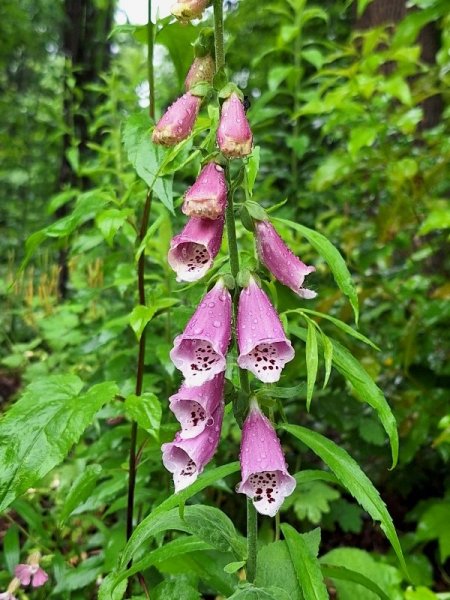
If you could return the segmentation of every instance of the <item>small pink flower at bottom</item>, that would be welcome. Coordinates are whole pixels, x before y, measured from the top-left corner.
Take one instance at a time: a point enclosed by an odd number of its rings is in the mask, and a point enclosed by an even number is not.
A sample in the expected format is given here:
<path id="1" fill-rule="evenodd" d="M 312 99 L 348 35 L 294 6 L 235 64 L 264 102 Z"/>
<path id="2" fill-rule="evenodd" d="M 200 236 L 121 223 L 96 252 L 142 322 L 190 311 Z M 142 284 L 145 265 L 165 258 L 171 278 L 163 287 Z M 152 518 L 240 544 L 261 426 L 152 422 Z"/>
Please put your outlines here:
<path id="1" fill-rule="evenodd" d="M 249 413 L 243 425 L 240 455 L 241 471 L 242 480 L 237 488 L 237 492 L 246 494 L 252 501 L 257 511 L 262 514 L 273 517 L 277 513 L 285 498 L 293 492 L 296 486 L 296 481 L 289 473 L 280 442 L 269 419 L 261 412 L 256 400 L 252 400 Z"/>
<path id="2" fill-rule="evenodd" d="M 201 171 L 194 184 L 186 191 L 182 208 L 182 212 L 188 216 L 215 219 L 223 218 L 227 200 L 227 189 L 224 171 L 222 167 L 214 162 L 209 162 Z"/>
<path id="3" fill-rule="evenodd" d="M 182 439 L 178 432 L 173 442 L 163 444 L 161 449 L 163 454 L 162 458 L 165 468 L 173 474 L 173 479 L 176 493 L 192 484 L 203 470 L 213 456 L 217 448 L 219 442 L 224 409 L 223 402 L 220 402 L 209 421 L 204 430 L 194 438 L 188 439 Z"/>
<path id="4" fill-rule="evenodd" d="M 309 299 L 316 297 L 316 292 L 302 287 L 305 277 L 309 274 L 315 271 L 315 267 L 306 265 L 296 256 L 292 252 L 286 245 L 273 226 L 269 221 L 256 221 L 255 227 L 256 231 L 256 238 L 258 253 L 260 260 L 279 282 L 289 287 L 302 298 Z"/>
<path id="5" fill-rule="evenodd" d="M 152 139 L 153 143 L 170 146 L 174 145 L 188 137 L 192 130 L 199 111 L 202 99 L 189 93 L 186 93 L 175 101 L 166 111 L 153 130 Z"/>
<path id="6" fill-rule="evenodd" d="M 32 587 L 39 587 L 45 584 L 48 579 L 48 575 L 44 570 L 39 567 L 39 564 L 33 563 L 35 564 L 19 564 L 15 569 L 15 575 L 20 581 L 22 585 L 27 586 L 31 583 Z"/>
<path id="7" fill-rule="evenodd" d="M 177 275 L 177 281 L 193 282 L 198 280 L 205 275 L 212 265 L 213 261 L 220 249 L 222 239 L 224 223 L 223 217 L 215 220 L 191 217 L 182 231 L 171 240 L 168 256 L 168 262 Z"/>
<path id="8" fill-rule="evenodd" d="M 232 93 L 230 97 L 223 103 L 220 121 L 217 133 L 217 140 L 220 151 L 228 158 L 240 158 L 249 155 L 252 151 L 252 134 L 245 112 L 243 104 L 236 93 Z"/>
<path id="9" fill-rule="evenodd" d="M 174 341 L 174 345 L 170 353 L 170 357 L 173 363 L 183 374 L 185 378 L 185 385 L 189 387 L 198 386 L 213 379 L 215 375 L 224 371 L 226 367 L 226 354 L 231 337 L 231 297 L 221 278 L 212 289 L 201 300 L 194 314 L 189 321 L 183 333 L 177 336 Z"/>
<path id="10" fill-rule="evenodd" d="M 209 381 L 198 387 L 187 387 L 183 384 L 179 391 L 170 397 L 170 408 L 181 425 L 182 429 L 178 436 L 182 439 L 191 439 L 203 432 L 205 428 L 211 421 L 212 415 L 220 403 L 223 402 L 224 380 L 224 371 Z"/>
<path id="11" fill-rule="evenodd" d="M 268 297 L 251 276 L 247 287 L 241 293 L 239 299 L 237 327 L 239 353 L 238 364 L 241 368 L 246 369 L 253 373 L 257 378 L 266 383 L 272 383 L 278 381 L 285 364 L 293 359 L 295 353 L 290 341 L 286 337 L 283 327 L 277 314 Z"/>
<path id="12" fill-rule="evenodd" d="M 12 594 L 11 592 L 7 591 L 5 592 L 0 593 L 0 600 L 17 600 L 17 597 Z"/>

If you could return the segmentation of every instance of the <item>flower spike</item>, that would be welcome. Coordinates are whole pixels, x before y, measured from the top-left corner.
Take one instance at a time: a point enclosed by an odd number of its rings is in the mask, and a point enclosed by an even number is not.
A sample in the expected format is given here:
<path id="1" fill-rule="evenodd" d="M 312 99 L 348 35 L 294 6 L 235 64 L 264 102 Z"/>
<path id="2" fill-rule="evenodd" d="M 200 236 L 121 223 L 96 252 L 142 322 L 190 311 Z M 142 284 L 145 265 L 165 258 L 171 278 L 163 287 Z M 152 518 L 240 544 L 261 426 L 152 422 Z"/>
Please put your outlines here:
<path id="1" fill-rule="evenodd" d="M 212 265 L 214 259 L 220 249 L 222 238 L 224 223 L 223 217 L 216 220 L 204 219 L 192 217 L 188 222 L 180 234 L 176 235 L 171 241 L 170 248 L 168 255 L 168 262 L 177 275 L 177 281 L 182 281 L 191 282 L 196 281 L 203 277 Z"/>
<path id="2" fill-rule="evenodd" d="M 259 379 L 265 383 L 272 383 L 279 380 L 284 365 L 293 359 L 295 353 L 290 342 L 287 338 L 280 320 L 268 297 L 251 276 L 247 286 L 240 294 L 238 311 L 237 330 L 239 351 L 238 364 L 241 368 L 249 370 Z"/>
<path id="3" fill-rule="evenodd" d="M 194 482 L 213 456 L 217 448 L 219 442 L 224 410 L 223 402 L 220 402 L 205 428 L 200 434 L 191 439 L 182 439 L 179 433 L 177 433 L 173 442 L 163 444 L 161 449 L 163 454 L 162 458 L 165 468 L 172 473 L 176 492 L 186 488 Z"/>
<path id="4" fill-rule="evenodd" d="M 153 143 L 169 146 L 175 145 L 189 136 L 192 130 L 200 108 L 202 98 L 193 95 L 188 92 L 175 101 L 166 111 L 153 130 L 152 139 Z"/>
<path id="5" fill-rule="evenodd" d="M 245 112 L 243 104 L 236 93 L 232 93 L 230 97 L 223 103 L 220 122 L 217 134 L 217 139 L 219 148 L 224 155 L 229 158 L 241 158 L 251 153 L 252 149 L 252 134 Z"/>
<path id="6" fill-rule="evenodd" d="M 227 200 L 227 187 L 224 172 L 222 167 L 214 162 L 209 162 L 202 170 L 194 184 L 189 188 L 184 197 L 184 202 L 182 208 L 183 213 L 192 217 L 199 217 L 211 219 L 217 219 L 222 217 L 224 213 Z"/>
<path id="7" fill-rule="evenodd" d="M 170 408 L 181 425 L 183 429 L 179 433 L 179 439 L 191 439 L 202 433 L 211 421 L 213 413 L 223 401 L 224 383 L 224 372 L 217 375 L 211 380 L 198 387 L 187 387 L 183 384 L 179 391 L 170 397 Z"/>
<path id="8" fill-rule="evenodd" d="M 212 379 L 227 368 L 225 355 L 231 338 L 231 297 L 221 278 L 216 284 L 203 298 L 187 325 L 183 333 L 175 338 L 173 347 L 170 353 L 171 360 L 174 364 L 183 374 L 185 378 L 185 385 L 189 387 L 198 386 Z"/>
<path id="9" fill-rule="evenodd" d="M 257 248 L 260 260 L 279 282 L 289 287 L 302 298 L 309 299 L 316 297 L 316 292 L 302 287 L 305 277 L 309 274 L 315 271 L 315 267 L 306 265 L 297 257 L 292 252 L 286 245 L 273 226 L 269 221 L 256 221 L 255 225 Z"/>
<path id="10" fill-rule="evenodd" d="M 249 413 L 244 423 L 242 434 L 240 457 L 242 479 L 237 489 L 238 493 L 245 493 L 252 501 L 257 511 L 262 514 L 273 517 L 277 513 L 285 498 L 293 492 L 296 486 L 296 481 L 289 473 L 280 442 L 269 419 L 261 412 L 256 400 L 252 400 Z"/>

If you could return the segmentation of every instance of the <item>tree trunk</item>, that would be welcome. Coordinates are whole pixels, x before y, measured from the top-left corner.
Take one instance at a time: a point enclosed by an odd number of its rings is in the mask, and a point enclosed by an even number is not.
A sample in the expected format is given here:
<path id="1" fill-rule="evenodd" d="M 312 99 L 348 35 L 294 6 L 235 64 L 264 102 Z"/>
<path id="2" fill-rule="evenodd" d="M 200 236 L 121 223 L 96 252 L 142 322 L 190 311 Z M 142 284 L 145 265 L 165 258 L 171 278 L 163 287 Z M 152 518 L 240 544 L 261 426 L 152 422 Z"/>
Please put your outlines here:
<path id="1" fill-rule="evenodd" d="M 63 113 L 66 129 L 62 141 L 59 186 L 61 190 L 73 187 L 84 190 L 90 185 L 87 177 L 79 177 L 71 165 L 67 153 L 74 141 L 77 145 L 80 165 L 88 154 L 88 126 L 93 116 L 95 107 L 99 100 L 99 93 L 86 89 L 89 84 L 99 81 L 100 74 L 107 69 L 110 59 L 110 46 L 108 40 L 108 35 L 112 25 L 115 4 L 115 0 L 108 0 L 101 5 L 94 0 L 65 0 L 65 16 L 62 35 L 62 47 L 65 58 Z M 59 255 L 59 292 L 62 299 L 67 298 L 69 276 L 68 261 L 69 248 L 66 242 Z M 68 205 L 64 204 L 55 212 L 58 219 L 62 218 L 69 213 Z M 70 78 L 74 79 L 74 84 L 70 85 Z"/>

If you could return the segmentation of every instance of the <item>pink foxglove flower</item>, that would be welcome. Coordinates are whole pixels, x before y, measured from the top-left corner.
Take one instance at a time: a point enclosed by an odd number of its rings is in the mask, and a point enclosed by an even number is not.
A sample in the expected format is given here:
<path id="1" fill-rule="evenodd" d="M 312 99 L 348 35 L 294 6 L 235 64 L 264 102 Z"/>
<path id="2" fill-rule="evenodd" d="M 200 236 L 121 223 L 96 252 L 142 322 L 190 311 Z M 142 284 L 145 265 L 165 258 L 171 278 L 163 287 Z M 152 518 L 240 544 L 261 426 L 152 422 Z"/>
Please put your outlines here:
<path id="1" fill-rule="evenodd" d="M 178 0 L 171 8 L 171 13 L 179 19 L 183 21 L 188 21 L 192 19 L 198 18 L 202 16 L 203 12 L 209 4 L 211 0 Z"/>
<path id="2" fill-rule="evenodd" d="M 252 152 L 252 134 L 245 112 L 243 104 L 236 93 L 232 93 L 230 97 L 223 103 L 220 122 L 217 134 L 217 139 L 219 148 L 224 155 L 230 158 L 238 158 L 246 156 Z"/>
<path id="3" fill-rule="evenodd" d="M 227 187 L 224 172 L 221 166 L 211 161 L 204 167 L 193 185 L 188 190 L 185 195 L 182 210 L 187 216 L 213 219 L 217 219 L 223 216 L 227 199 Z"/>
<path id="4" fill-rule="evenodd" d="M 32 587 L 39 587 L 45 584 L 48 579 L 48 575 L 43 569 L 39 567 L 39 562 L 32 561 L 31 556 L 29 559 L 29 564 L 20 564 L 16 566 L 15 571 L 15 575 L 20 581 L 22 585 L 27 586 L 31 583 Z"/>
<path id="5" fill-rule="evenodd" d="M 288 472 L 287 466 L 281 446 L 273 427 L 269 420 L 261 411 L 256 401 L 252 399 L 249 413 L 244 423 L 242 434 L 240 457 L 242 480 L 236 490 L 240 493 L 244 493 L 252 500 L 255 507 L 259 513 L 273 517 L 277 513 L 285 498 L 293 492 L 296 486 L 296 481 Z"/>
<path id="6" fill-rule="evenodd" d="M 273 226 L 269 221 L 257 221 L 255 225 L 258 254 L 261 261 L 274 276 L 279 281 L 290 288 L 301 297 L 308 299 L 314 298 L 317 294 L 313 291 L 302 287 L 305 277 L 309 274 L 315 271 L 315 267 L 305 265 L 300 259 L 296 257 L 283 241 Z"/>
<path id="7" fill-rule="evenodd" d="M 223 417 L 224 407 L 223 402 L 220 402 L 209 421 L 204 430 L 194 438 L 188 439 L 182 439 L 178 432 L 173 442 L 167 443 L 162 445 L 163 458 L 163 463 L 166 469 L 173 474 L 173 478 L 175 487 L 175 492 L 182 490 L 194 482 L 214 455 L 220 439 L 220 434 Z"/>
<path id="8" fill-rule="evenodd" d="M 199 386 L 212 379 L 227 368 L 225 355 L 231 338 L 231 296 L 221 279 L 216 284 L 203 298 L 187 325 L 183 333 L 175 338 L 173 347 L 170 353 L 171 360 L 178 369 L 184 374 L 186 387 Z"/>
<path id="9" fill-rule="evenodd" d="M 184 440 L 193 438 L 202 433 L 211 421 L 213 413 L 223 401 L 224 381 L 224 372 L 217 375 L 211 380 L 198 387 L 187 387 L 183 384 L 179 391 L 170 397 L 170 408 L 181 425 L 183 429 L 179 433 L 179 438 Z"/>
<path id="10" fill-rule="evenodd" d="M 172 104 L 166 111 L 153 130 L 152 139 L 153 143 L 169 146 L 174 145 L 188 137 L 192 130 L 200 108 L 202 98 L 186 93 Z"/>
<path id="11" fill-rule="evenodd" d="M 266 383 L 272 383 L 278 381 L 285 363 L 293 359 L 295 353 L 291 343 L 287 338 L 280 320 L 268 297 L 251 276 L 247 287 L 240 293 L 238 311 L 237 328 L 239 352 L 238 365 L 242 368 L 251 371 L 257 378 Z"/>
<path id="12" fill-rule="evenodd" d="M 212 83 L 215 71 L 215 62 L 211 55 L 208 54 L 204 56 L 195 58 L 190 68 L 185 80 L 185 88 L 188 93 L 195 85 L 203 82 Z"/>
<path id="13" fill-rule="evenodd" d="M 168 262 L 177 275 L 177 281 L 193 282 L 198 280 L 205 275 L 212 265 L 214 259 L 220 249 L 222 238 L 224 223 L 223 217 L 215 220 L 203 219 L 196 217 L 191 217 L 181 233 L 177 235 L 171 240 L 170 249 L 168 255 Z"/>

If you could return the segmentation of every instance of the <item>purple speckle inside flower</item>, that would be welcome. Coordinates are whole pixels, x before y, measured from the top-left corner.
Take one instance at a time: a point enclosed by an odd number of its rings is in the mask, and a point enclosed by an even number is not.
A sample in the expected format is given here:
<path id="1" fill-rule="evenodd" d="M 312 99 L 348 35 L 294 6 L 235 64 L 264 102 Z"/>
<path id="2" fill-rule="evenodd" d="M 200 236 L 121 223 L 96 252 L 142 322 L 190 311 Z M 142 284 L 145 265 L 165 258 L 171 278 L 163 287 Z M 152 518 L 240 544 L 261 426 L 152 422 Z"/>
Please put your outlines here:
<path id="1" fill-rule="evenodd" d="M 188 433 L 189 437 L 193 437 L 200 432 L 204 430 L 207 419 L 207 414 L 205 410 L 201 405 L 201 404 L 195 401 L 185 400 L 177 402 L 176 411 L 176 415 L 182 426 L 183 432 Z M 185 434 L 183 437 L 187 437 Z"/>
<path id="2" fill-rule="evenodd" d="M 252 489 L 254 503 L 258 503 L 258 508 L 264 515 L 272 511 L 275 506 L 277 511 L 284 499 L 284 495 L 280 495 L 280 488 L 278 478 L 278 472 L 263 471 L 263 472 L 254 473 L 249 478 L 249 483 Z"/>
<path id="3" fill-rule="evenodd" d="M 255 346 L 245 357 L 240 366 L 248 369 L 256 375 L 260 380 L 268 383 L 278 381 L 285 362 L 286 346 L 285 342 L 276 342 L 272 343 L 262 343 Z"/>
<path id="4" fill-rule="evenodd" d="M 213 378 L 213 376 L 222 370 L 223 357 L 216 352 L 209 341 L 201 339 L 192 339 L 188 340 L 184 339 L 180 344 L 178 354 L 185 364 L 183 370 L 187 383 L 191 385 L 199 385 Z"/>
<path id="5" fill-rule="evenodd" d="M 179 266 L 179 270 L 188 273 L 199 273 L 208 269 L 211 258 L 207 248 L 202 244 L 189 242 L 185 242 L 178 245 L 176 252 L 176 257 L 180 263 L 182 263 L 183 267 Z"/>

